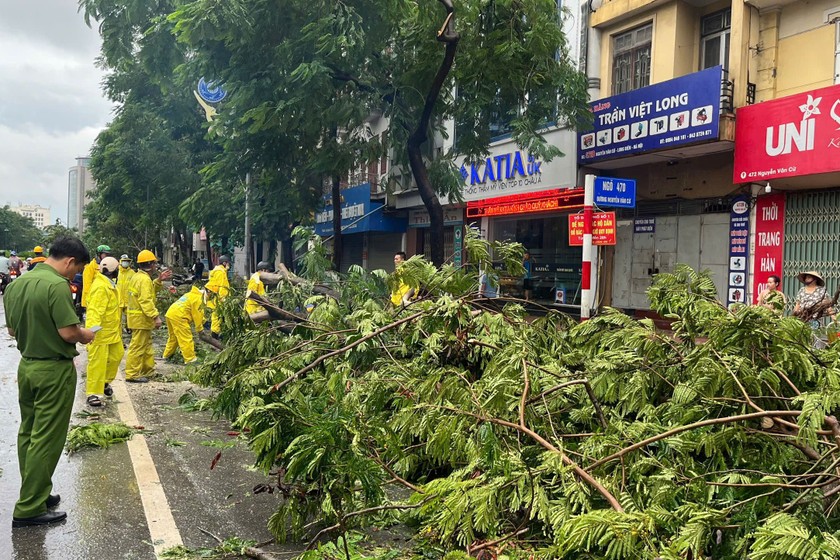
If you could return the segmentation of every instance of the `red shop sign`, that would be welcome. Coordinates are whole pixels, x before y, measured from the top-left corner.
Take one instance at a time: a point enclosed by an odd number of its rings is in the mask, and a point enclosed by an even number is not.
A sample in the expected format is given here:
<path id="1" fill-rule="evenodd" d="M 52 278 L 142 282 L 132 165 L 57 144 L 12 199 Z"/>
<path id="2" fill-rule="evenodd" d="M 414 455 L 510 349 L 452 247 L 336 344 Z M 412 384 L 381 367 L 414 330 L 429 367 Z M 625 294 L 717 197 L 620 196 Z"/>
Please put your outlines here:
<path id="1" fill-rule="evenodd" d="M 840 84 L 749 106 L 738 108 L 736 115 L 734 182 L 740 183 L 840 171 Z"/>
<path id="2" fill-rule="evenodd" d="M 766 287 L 768 277 L 774 275 L 782 279 L 783 275 L 782 263 L 783 259 L 785 205 L 785 193 L 777 193 L 759 197 L 756 202 L 755 237 L 755 246 L 753 280 L 753 299 L 756 304 L 758 296 Z"/>
<path id="3" fill-rule="evenodd" d="M 593 213 L 593 222 L 592 226 L 593 236 L 593 245 L 616 245 L 616 223 L 615 212 L 601 212 L 599 213 Z M 583 214 L 571 214 L 569 217 L 569 246 L 582 246 L 584 225 Z"/>

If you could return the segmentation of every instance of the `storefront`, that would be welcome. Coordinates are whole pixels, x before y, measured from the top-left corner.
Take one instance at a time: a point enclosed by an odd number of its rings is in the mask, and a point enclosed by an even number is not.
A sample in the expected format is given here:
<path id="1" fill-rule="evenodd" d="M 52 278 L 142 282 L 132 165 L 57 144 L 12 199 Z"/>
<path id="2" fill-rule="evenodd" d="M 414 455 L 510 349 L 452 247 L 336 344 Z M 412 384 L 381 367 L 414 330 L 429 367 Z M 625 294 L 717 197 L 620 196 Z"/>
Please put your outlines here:
<path id="1" fill-rule="evenodd" d="M 393 255 L 403 249 L 404 238 L 407 227 L 407 220 L 404 212 L 396 214 L 385 207 L 384 202 L 371 200 L 371 185 L 367 183 L 342 190 L 341 215 L 342 245 L 342 271 L 346 271 L 351 265 L 358 265 L 370 270 L 377 269 L 393 269 Z M 332 201 L 330 195 L 324 195 L 324 208 L 315 217 L 315 233 L 329 239 L 333 234 L 333 214 Z"/>
<path id="2" fill-rule="evenodd" d="M 840 86 L 830 86 L 738 109 L 734 173 L 734 180 L 753 186 L 755 201 L 753 215 L 756 222 L 752 239 L 754 254 L 751 265 L 751 302 L 755 300 L 771 274 L 781 277 L 783 290 L 792 302 L 800 286 L 796 277 L 801 271 L 814 270 L 822 274 L 831 293 L 840 285 Z"/>
<path id="3" fill-rule="evenodd" d="M 463 238 L 464 214 L 463 208 L 452 206 L 443 208 L 444 216 L 444 256 L 447 261 L 459 266 L 463 265 L 463 248 L 460 244 Z M 411 249 L 411 254 L 426 254 L 430 243 L 430 218 L 427 210 L 423 208 L 409 211 L 407 241 L 407 247 Z"/>
<path id="4" fill-rule="evenodd" d="M 609 177 L 634 179 L 637 184 L 636 208 L 618 211 L 617 240 L 614 250 L 603 253 L 597 303 L 629 310 L 647 310 L 650 306 L 646 293 L 656 274 L 671 271 L 678 262 L 710 271 L 722 302 L 727 297 L 729 280 L 730 214 L 739 188 L 732 180 L 734 137 L 733 115 L 722 106 L 729 104 L 722 92 L 722 69 L 716 67 L 593 102 L 594 129 L 579 136 L 578 159 L 584 172 Z"/>

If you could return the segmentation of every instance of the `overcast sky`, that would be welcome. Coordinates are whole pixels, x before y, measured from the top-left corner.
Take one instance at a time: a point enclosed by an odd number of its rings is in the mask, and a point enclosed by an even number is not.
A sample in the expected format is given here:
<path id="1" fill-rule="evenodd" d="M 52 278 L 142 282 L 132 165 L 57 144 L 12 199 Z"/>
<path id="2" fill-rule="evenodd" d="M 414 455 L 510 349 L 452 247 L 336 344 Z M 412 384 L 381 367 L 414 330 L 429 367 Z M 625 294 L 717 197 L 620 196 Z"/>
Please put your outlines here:
<path id="1" fill-rule="evenodd" d="M 74 0 L 0 0 L 0 134 L 0 205 L 37 204 L 50 207 L 52 223 L 58 218 L 67 223 L 68 171 L 77 157 L 87 155 L 98 133 L 111 119 L 112 105 L 101 93 L 102 71 L 95 66 L 95 58 L 99 55 L 100 39 L 97 31 L 86 26 Z"/>

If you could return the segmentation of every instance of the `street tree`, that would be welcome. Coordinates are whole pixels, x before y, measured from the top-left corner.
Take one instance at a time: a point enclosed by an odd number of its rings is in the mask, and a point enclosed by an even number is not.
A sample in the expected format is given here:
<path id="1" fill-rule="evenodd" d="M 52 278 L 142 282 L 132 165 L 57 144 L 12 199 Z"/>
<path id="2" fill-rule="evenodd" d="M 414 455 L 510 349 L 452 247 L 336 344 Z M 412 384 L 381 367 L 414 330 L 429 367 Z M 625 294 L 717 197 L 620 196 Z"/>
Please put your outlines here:
<path id="1" fill-rule="evenodd" d="M 200 0 L 185 4 L 170 16 L 179 38 L 193 54 L 189 64 L 229 85 L 231 93 L 219 125 L 239 145 L 235 153 L 226 148 L 226 158 L 246 158 L 264 170 L 291 163 L 290 182 L 295 189 L 320 191 L 320 183 L 305 180 L 306 175 L 335 177 L 383 147 L 369 142 L 347 143 L 354 134 L 364 136 L 363 118 L 379 113 L 389 120 L 390 145 L 395 162 L 393 182 L 409 186 L 409 172 L 431 216 L 431 260 L 437 265 L 443 264 L 443 217 L 440 196 L 458 200 L 462 181 L 453 164 L 458 155 L 475 160 L 487 154 L 491 121 L 503 105 L 517 144 L 545 161 L 560 155 L 557 148 L 546 143 L 542 135 L 550 123 L 571 127 L 587 118 L 585 81 L 570 59 L 562 25 L 562 14 L 553 0 L 525 0 L 513 3 L 452 3 L 448 0 L 413 2 L 408 0 L 331 2 L 326 0 L 285 0 L 278 2 L 233 0 L 220 5 Z M 439 153 L 430 145 L 429 138 L 441 138 L 447 118 L 456 120 L 457 149 Z M 286 137 L 286 160 L 279 163 L 276 148 L 263 140 L 267 131 L 273 138 Z"/>
<path id="2" fill-rule="evenodd" d="M 4 250 L 9 249 L 21 251 L 25 250 L 29 251 L 36 245 L 42 242 L 43 234 L 35 225 L 32 219 L 13 212 L 7 204 L 6 206 L 0 208 L 0 250 Z"/>

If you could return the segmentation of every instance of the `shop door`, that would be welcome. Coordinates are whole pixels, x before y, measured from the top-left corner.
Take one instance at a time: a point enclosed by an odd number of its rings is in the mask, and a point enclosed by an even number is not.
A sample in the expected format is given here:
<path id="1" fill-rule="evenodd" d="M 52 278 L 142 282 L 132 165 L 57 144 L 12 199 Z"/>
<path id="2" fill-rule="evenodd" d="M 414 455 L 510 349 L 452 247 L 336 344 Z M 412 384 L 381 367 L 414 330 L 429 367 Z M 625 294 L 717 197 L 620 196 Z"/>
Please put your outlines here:
<path id="1" fill-rule="evenodd" d="M 791 303 L 801 286 L 796 277 L 800 272 L 811 270 L 820 272 L 824 279 L 830 295 L 840 286 L 840 191 L 788 194 L 786 202 L 783 271 L 783 290 Z"/>
<path id="2" fill-rule="evenodd" d="M 672 270 L 677 257 L 678 217 L 657 217 L 654 233 L 634 233 L 634 225 L 632 221 L 618 223 L 617 242 L 615 253 L 615 271 L 613 279 L 613 306 L 620 308 L 643 309 L 649 308 L 649 301 L 646 293 L 651 284 L 653 276 L 657 273 Z"/>
<path id="3" fill-rule="evenodd" d="M 619 222 L 615 255 L 615 271 L 613 279 L 613 307 L 630 309 L 649 309 L 650 305 L 647 292 L 656 273 L 672 272 L 677 263 L 684 263 L 698 270 L 707 269 L 711 271 L 719 296 L 725 293 L 728 261 L 728 214 L 707 214 L 682 216 L 656 217 L 654 233 L 634 233 L 634 225 L 632 221 Z"/>

